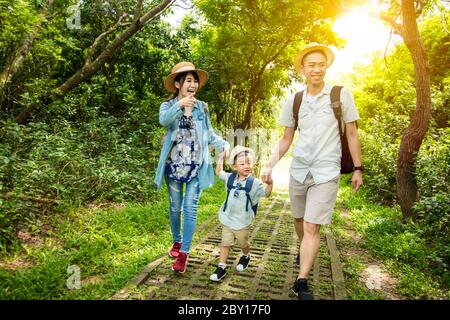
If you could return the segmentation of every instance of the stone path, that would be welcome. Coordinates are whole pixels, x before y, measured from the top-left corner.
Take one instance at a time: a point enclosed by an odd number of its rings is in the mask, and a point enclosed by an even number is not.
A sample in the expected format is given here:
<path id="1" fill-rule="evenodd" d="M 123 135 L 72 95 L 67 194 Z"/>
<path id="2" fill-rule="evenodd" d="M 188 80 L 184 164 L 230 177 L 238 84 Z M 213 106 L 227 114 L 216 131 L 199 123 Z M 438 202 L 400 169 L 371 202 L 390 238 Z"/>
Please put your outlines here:
<path id="1" fill-rule="evenodd" d="M 221 228 L 215 215 L 198 228 L 189 259 L 186 274 L 175 274 L 170 267 L 173 260 L 166 255 L 160 257 L 147 266 L 122 290 L 112 297 L 112 299 L 141 299 L 145 300 L 172 299 L 199 299 L 206 300 L 219 299 L 250 300 L 286 300 L 297 299 L 290 289 L 298 273 L 298 267 L 294 261 L 298 251 L 298 241 L 294 230 L 287 193 L 278 193 L 271 199 L 263 200 L 259 207 L 257 216 L 251 230 L 250 242 L 252 259 L 248 268 L 240 273 L 235 268 L 240 256 L 240 250 L 236 249 L 231 250 L 227 264 L 231 266 L 226 277 L 219 283 L 209 281 L 209 276 L 215 269 L 218 262 Z M 346 299 L 342 267 L 334 238 L 328 228 L 322 228 L 320 250 L 310 275 L 310 285 L 316 299 Z"/>

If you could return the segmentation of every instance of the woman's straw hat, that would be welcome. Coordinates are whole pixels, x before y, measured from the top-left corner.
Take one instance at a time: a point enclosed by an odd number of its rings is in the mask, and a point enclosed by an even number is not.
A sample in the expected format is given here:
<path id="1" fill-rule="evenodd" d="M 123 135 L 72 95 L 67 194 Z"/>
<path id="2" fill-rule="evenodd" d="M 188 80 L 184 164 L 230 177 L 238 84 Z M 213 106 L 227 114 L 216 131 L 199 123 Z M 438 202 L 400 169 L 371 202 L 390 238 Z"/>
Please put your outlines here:
<path id="1" fill-rule="evenodd" d="M 184 72 L 196 72 L 199 78 L 199 89 L 205 84 L 208 78 L 208 73 L 205 71 L 200 69 L 196 69 L 194 65 L 195 64 L 193 64 L 189 62 L 180 62 L 173 67 L 171 73 L 166 78 L 164 82 L 164 85 L 165 89 L 172 93 L 174 93 L 178 90 L 175 86 L 174 81 L 177 75 Z"/>

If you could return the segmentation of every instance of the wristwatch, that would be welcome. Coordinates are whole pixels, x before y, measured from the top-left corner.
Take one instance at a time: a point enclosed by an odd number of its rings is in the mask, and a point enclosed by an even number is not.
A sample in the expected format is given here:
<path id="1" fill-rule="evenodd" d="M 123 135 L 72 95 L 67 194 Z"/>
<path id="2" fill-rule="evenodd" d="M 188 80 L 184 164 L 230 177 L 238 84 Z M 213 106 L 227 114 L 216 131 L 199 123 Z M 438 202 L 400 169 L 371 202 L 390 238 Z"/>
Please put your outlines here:
<path id="1" fill-rule="evenodd" d="M 362 165 L 360 166 L 356 166 L 354 167 L 354 171 L 357 171 L 358 170 L 362 172 L 364 171 L 364 166 Z"/>

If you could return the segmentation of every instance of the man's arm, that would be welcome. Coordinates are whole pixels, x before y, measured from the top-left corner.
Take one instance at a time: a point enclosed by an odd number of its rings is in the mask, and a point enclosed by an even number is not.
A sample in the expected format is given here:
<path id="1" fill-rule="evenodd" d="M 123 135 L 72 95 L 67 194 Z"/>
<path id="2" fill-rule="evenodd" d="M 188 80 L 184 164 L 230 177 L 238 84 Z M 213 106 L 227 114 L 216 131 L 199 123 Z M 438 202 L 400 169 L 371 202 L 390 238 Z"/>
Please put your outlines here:
<path id="1" fill-rule="evenodd" d="M 295 134 L 295 129 L 292 127 L 285 127 L 283 137 L 279 141 L 277 145 L 273 151 L 270 159 L 264 168 L 263 173 L 261 177 L 263 182 L 268 183 L 266 182 L 271 182 L 272 178 L 271 179 L 272 169 L 286 153 L 291 145 Z"/>
<path id="2" fill-rule="evenodd" d="M 345 124 L 346 126 L 346 136 L 348 141 L 349 147 L 353 162 L 355 167 L 362 165 L 361 156 L 361 147 L 357 129 L 356 122 L 350 122 Z M 363 184 L 362 171 L 356 170 L 352 177 L 352 185 L 355 192 L 357 192 L 361 185 Z"/>

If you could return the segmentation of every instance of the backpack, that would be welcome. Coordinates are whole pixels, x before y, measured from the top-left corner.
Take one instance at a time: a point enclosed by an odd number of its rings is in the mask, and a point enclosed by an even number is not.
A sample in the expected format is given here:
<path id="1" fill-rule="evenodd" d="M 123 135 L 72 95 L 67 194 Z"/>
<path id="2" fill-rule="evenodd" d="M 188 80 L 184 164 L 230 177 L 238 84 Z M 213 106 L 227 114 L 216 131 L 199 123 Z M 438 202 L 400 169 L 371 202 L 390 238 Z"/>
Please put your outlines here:
<path id="1" fill-rule="evenodd" d="M 350 152 L 347 138 L 345 125 L 342 118 L 342 104 L 340 100 L 340 95 L 342 86 L 332 86 L 330 97 L 332 109 L 337 120 L 339 129 L 341 144 L 342 153 L 341 156 L 341 174 L 346 174 L 350 173 L 354 171 L 354 166 L 352 158 Z M 294 99 L 293 113 L 295 121 L 295 125 L 294 129 L 297 130 L 298 124 L 298 115 L 302 101 L 303 95 L 304 90 L 296 93 Z"/>
<path id="2" fill-rule="evenodd" d="M 250 175 L 247 179 L 245 186 L 241 189 L 245 189 L 247 199 L 246 204 L 246 211 L 248 211 L 248 209 L 249 203 L 255 215 L 256 216 L 258 205 L 258 203 L 254 205 L 253 205 L 249 194 L 250 192 L 255 179 L 254 176 Z M 227 181 L 227 194 L 223 210 L 225 211 L 226 209 L 229 196 L 231 189 L 236 188 L 233 184 L 237 174 L 235 170 L 229 177 Z"/>

